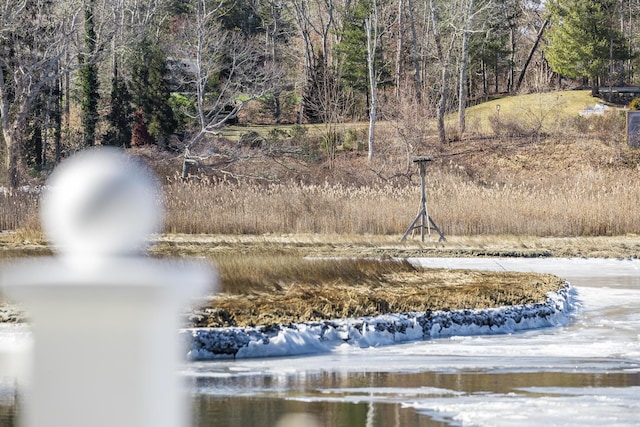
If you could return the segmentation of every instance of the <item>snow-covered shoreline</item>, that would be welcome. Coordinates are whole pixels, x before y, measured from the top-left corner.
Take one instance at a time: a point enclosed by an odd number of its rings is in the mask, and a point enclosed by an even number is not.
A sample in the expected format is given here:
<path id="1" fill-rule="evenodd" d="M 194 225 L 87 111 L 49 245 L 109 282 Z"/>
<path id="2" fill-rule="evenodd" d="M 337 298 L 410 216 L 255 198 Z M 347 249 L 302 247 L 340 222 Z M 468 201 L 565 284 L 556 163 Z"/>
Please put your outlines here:
<path id="1" fill-rule="evenodd" d="M 200 328 L 185 329 L 180 332 L 187 338 L 188 360 L 207 360 L 237 358 L 284 357 L 325 352 L 342 345 L 351 345 L 363 348 L 420 340 L 425 340 L 451 336 L 463 336 L 487 334 L 504 334 L 567 324 L 578 304 L 575 289 L 567 282 L 561 290 L 549 294 L 545 303 L 520 305 L 488 309 L 422 312 L 389 314 L 372 317 L 258 327 Z"/>

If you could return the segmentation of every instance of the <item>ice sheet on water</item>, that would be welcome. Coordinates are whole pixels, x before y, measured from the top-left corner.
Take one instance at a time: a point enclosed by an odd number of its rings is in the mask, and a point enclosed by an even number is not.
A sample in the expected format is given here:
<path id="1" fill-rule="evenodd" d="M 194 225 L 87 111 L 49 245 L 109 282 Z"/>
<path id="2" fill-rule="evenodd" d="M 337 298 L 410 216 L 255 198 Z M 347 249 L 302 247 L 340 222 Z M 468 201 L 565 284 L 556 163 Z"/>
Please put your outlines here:
<path id="1" fill-rule="evenodd" d="M 524 394 L 517 393 L 499 394 L 483 394 L 463 396 L 454 398 L 439 398 L 421 399 L 405 403 L 403 407 L 409 407 L 427 415 L 436 420 L 456 426 L 472 426 L 476 427 L 491 426 L 510 426 L 536 427 L 542 425 L 555 425 L 588 427 L 615 426 L 628 426 L 637 425 L 640 415 L 640 387 L 612 388 L 533 388 L 523 389 Z"/>

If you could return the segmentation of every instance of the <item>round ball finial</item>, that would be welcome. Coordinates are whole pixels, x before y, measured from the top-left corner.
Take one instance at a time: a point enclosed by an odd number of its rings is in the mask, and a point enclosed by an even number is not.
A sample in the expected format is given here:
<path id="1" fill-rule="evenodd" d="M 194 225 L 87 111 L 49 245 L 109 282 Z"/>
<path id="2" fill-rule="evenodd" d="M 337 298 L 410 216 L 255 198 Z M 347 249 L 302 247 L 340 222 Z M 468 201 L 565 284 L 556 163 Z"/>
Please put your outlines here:
<path id="1" fill-rule="evenodd" d="M 131 255 L 139 252 L 144 248 L 148 235 L 160 230 L 163 217 L 159 185 L 144 165 L 115 148 L 96 148 L 83 151 L 64 161 L 56 168 L 48 180 L 41 202 L 41 217 L 43 229 L 53 245 L 57 247 L 62 255 L 81 260 Z"/>

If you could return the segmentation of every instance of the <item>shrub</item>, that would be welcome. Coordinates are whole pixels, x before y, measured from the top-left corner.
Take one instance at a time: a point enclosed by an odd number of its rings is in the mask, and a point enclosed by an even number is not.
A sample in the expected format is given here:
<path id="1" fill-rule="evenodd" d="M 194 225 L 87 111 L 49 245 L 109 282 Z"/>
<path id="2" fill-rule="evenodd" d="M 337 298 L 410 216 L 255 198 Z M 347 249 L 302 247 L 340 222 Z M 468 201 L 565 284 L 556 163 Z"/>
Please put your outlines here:
<path id="1" fill-rule="evenodd" d="M 299 124 L 293 124 L 289 130 L 289 134 L 291 138 L 295 139 L 300 138 L 304 136 L 308 133 L 308 129 L 304 126 Z"/>
<path id="2" fill-rule="evenodd" d="M 353 129 L 348 129 L 345 133 L 343 144 L 343 149 L 347 150 L 354 149 L 354 148 L 358 149 L 358 140 L 357 131 Z"/>
<path id="3" fill-rule="evenodd" d="M 264 138 L 260 134 L 255 131 L 250 131 L 242 134 L 239 139 L 238 143 L 243 146 L 248 146 L 251 148 L 260 148 L 264 142 Z"/>
<path id="4" fill-rule="evenodd" d="M 629 104 L 628 106 L 629 110 L 640 110 L 640 98 L 634 98 Z"/>
<path id="5" fill-rule="evenodd" d="M 527 136 L 531 133 L 522 126 L 521 121 L 513 117 L 497 113 L 488 117 L 491 128 L 495 135 L 500 136 L 512 137 Z"/>

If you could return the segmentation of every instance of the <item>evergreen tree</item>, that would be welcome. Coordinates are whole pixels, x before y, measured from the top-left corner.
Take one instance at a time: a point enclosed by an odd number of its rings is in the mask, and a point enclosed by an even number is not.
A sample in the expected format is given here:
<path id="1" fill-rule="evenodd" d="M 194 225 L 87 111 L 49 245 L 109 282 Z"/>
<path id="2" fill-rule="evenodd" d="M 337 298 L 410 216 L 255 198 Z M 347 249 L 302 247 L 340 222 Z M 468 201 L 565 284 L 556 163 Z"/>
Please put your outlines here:
<path id="1" fill-rule="evenodd" d="M 115 75 L 112 81 L 112 86 L 110 106 L 110 111 L 107 118 L 110 128 L 103 138 L 103 145 L 108 145 L 129 148 L 131 144 L 132 134 L 132 116 L 133 110 L 131 106 L 131 95 L 127 88 L 125 83 L 116 71 Z"/>
<path id="2" fill-rule="evenodd" d="M 367 63 L 368 59 L 367 44 L 367 36 L 365 22 L 370 16 L 372 9 L 372 2 L 368 0 L 358 0 L 353 7 L 345 12 L 343 26 L 340 36 L 340 43 L 336 46 L 336 50 L 339 55 L 339 64 L 344 87 L 364 96 L 367 115 L 370 105 L 370 84 Z M 380 43 L 374 54 L 376 86 L 388 86 L 391 82 L 391 76 L 383 61 Z"/>
<path id="3" fill-rule="evenodd" d="M 546 50 L 546 57 L 553 70 L 562 75 L 571 78 L 588 78 L 591 82 L 593 95 L 597 95 L 599 83 L 599 77 L 606 73 L 612 61 L 616 61 L 628 59 L 628 48 L 615 18 L 616 0 L 554 0 L 547 3 L 547 9 L 550 14 L 550 21 L 552 25 L 547 35 L 549 45 Z"/>
<path id="4" fill-rule="evenodd" d="M 85 6 L 85 52 L 79 58 L 81 64 L 80 75 L 82 94 L 81 104 L 82 118 L 82 122 L 84 133 L 84 141 L 86 146 L 92 146 L 95 144 L 96 128 L 99 117 L 98 112 L 98 107 L 99 95 L 98 90 L 99 86 L 98 75 L 98 71 L 95 63 L 96 43 L 96 37 L 94 17 L 94 0 L 88 0 Z"/>
<path id="5" fill-rule="evenodd" d="M 368 88 L 367 53 L 367 38 L 365 30 L 365 20 L 369 15 L 371 6 L 369 0 L 359 0 L 353 9 L 347 11 L 344 20 L 340 42 L 337 47 L 337 51 L 341 55 L 342 73 L 342 77 L 347 85 L 357 91 L 366 93 Z"/>
<path id="6" fill-rule="evenodd" d="M 149 134 L 159 146 L 165 146 L 167 138 L 177 129 L 177 122 L 170 104 L 170 98 L 171 94 L 168 82 L 168 76 L 169 72 L 166 55 L 157 43 L 152 43 L 146 38 L 135 49 L 131 67 L 132 72 L 130 89 L 133 103 L 136 107 L 142 110 Z"/>

